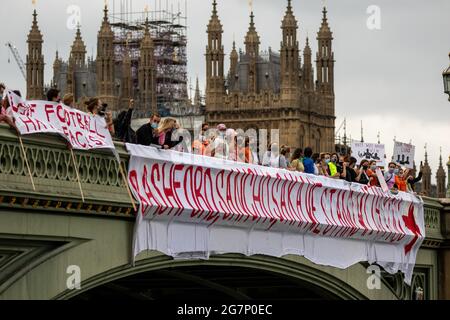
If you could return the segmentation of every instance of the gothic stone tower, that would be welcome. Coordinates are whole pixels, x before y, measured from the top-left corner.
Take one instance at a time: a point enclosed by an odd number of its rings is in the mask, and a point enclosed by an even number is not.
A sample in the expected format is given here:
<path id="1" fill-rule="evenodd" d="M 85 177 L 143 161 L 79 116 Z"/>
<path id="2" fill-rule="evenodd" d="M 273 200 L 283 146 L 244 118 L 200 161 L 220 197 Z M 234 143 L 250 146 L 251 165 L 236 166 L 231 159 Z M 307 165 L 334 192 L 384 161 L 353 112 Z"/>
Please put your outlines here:
<path id="1" fill-rule="evenodd" d="M 217 4 L 215 0 L 213 2 L 213 10 L 211 18 L 207 28 L 208 42 L 206 49 L 206 78 L 207 82 L 206 95 L 206 104 L 208 109 L 215 112 L 216 111 L 222 109 L 225 92 L 224 83 L 224 49 L 222 43 L 222 39 L 223 29 L 217 13 Z"/>
<path id="2" fill-rule="evenodd" d="M 148 17 L 146 23 L 144 37 L 141 43 L 140 51 L 139 72 L 140 104 L 141 108 L 140 112 L 144 112 L 148 110 L 152 113 L 156 113 L 157 109 L 156 100 L 156 79 L 154 53 L 154 46 L 153 41 L 150 35 Z M 144 116 L 150 116 L 148 113 Z"/>
<path id="3" fill-rule="evenodd" d="M 75 71 L 85 68 L 86 60 L 86 47 L 82 38 L 81 34 L 80 27 L 78 26 L 75 39 L 71 48 L 71 50 L 68 65 L 67 77 L 66 84 L 67 82 L 66 92 L 74 94 L 75 101 L 78 101 L 81 97 L 76 94 L 79 92 L 82 90 L 77 90 L 75 78 Z"/>
<path id="4" fill-rule="evenodd" d="M 422 167 L 423 178 L 422 179 L 422 185 L 421 190 L 423 194 L 430 197 L 431 195 L 431 180 L 432 172 L 428 162 L 428 158 L 427 151 L 425 151 L 425 161 Z"/>
<path id="5" fill-rule="evenodd" d="M 299 44 L 297 40 L 297 33 L 298 25 L 292 10 L 291 1 L 289 0 L 287 10 L 284 18 L 282 22 L 282 35 L 283 39 L 281 45 L 281 54 L 280 59 L 282 79 L 281 80 L 281 100 L 284 105 L 293 107 L 298 100 L 300 87 L 299 82 L 300 69 L 299 60 Z"/>
<path id="6" fill-rule="evenodd" d="M 446 176 L 445 171 L 443 167 L 442 158 L 442 154 L 440 154 L 439 166 L 436 174 L 437 184 L 437 198 L 445 198 L 446 196 Z"/>
<path id="7" fill-rule="evenodd" d="M 27 42 L 28 44 L 28 52 L 26 65 L 27 73 L 27 96 L 26 94 L 28 100 L 42 100 L 44 97 L 44 58 L 42 51 L 43 37 L 39 29 L 37 21 L 37 15 L 36 10 L 34 10 L 33 17 L 33 22 L 30 33 L 29 33 Z"/>
<path id="8" fill-rule="evenodd" d="M 227 79 L 223 78 L 224 50 L 222 43 L 223 30 L 218 16 L 217 2 L 214 0 L 212 16 L 207 28 L 208 40 L 206 51 L 207 74 L 206 109 L 206 117 L 211 126 L 224 123 L 229 127 L 246 130 L 251 129 L 278 129 L 280 134 L 280 143 L 296 147 L 311 147 L 317 152 L 334 150 L 334 123 L 335 119 L 334 100 L 334 54 L 332 50 L 333 37 L 328 22 L 324 7 L 322 23 L 317 38 L 319 45 L 316 62 L 317 74 L 317 85 L 314 85 L 314 70 L 312 64 L 312 54 L 308 39 L 303 54 L 304 62 L 302 66 L 298 37 L 298 23 L 294 15 L 291 0 L 287 1 L 287 7 L 281 26 L 281 42 L 280 55 L 270 49 L 264 53 L 260 52 L 260 38 L 256 30 L 255 15 L 251 11 L 249 28 L 245 38 L 245 52 L 237 51 L 234 42 L 230 57 L 230 68 Z"/>
<path id="9" fill-rule="evenodd" d="M 115 77 L 114 66 L 115 68 L 114 47 L 114 34 L 111 28 L 108 18 L 108 9 L 105 5 L 104 12 L 104 17 L 101 28 L 98 35 L 96 67 L 97 87 L 97 94 L 101 101 L 108 104 L 111 111 L 117 111 L 117 99 L 114 93 Z"/>
<path id="10" fill-rule="evenodd" d="M 447 164 L 448 172 L 448 179 L 447 192 L 446 197 L 449 198 L 450 198 L 450 158 L 449 156 L 449 160 Z"/>

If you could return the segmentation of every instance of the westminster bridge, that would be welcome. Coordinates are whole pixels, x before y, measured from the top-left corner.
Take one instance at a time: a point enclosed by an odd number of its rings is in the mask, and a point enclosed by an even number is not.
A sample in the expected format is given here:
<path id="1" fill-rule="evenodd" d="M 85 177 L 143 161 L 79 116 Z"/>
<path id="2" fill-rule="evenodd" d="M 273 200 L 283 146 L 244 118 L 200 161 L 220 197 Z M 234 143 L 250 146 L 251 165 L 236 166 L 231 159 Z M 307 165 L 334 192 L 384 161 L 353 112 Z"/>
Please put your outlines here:
<path id="1" fill-rule="evenodd" d="M 360 263 L 344 270 L 336 268 L 315 265 L 302 257 L 288 255 L 281 258 L 262 256 L 245 257 L 235 254 L 213 256 L 208 260 L 175 260 L 158 252 L 147 252 L 139 255 L 134 266 L 130 263 L 135 217 L 123 179 L 120 175 L 116 159 L 107 151 L 75 152 L 85 201 L 81 198 L 79 185 L 71 156 L 63 139 L 55 136 L 36 135 L 22 138 L 36 190 L 33 189 L 17 133 L 0 124 L 0 299 L 94 299 L 98 298 L 129 299 L 188 298 L 217 299 L 385 299 L 391 300 L 424 298 L 429 299 L 450 299 L 450 199 L 425 199 L 426 238 L 419 252 L 411 287 L 405 285 L 401 274 L 391 275 L 383 272 L 379 288 L 368 288 L 368 264 Z M 73 270 L 78 271 L 81 281 L 79 289 L 67 286 Z M 127 166 L 128 154 L 122 144 L 116 144 L 123 166 Z"/>

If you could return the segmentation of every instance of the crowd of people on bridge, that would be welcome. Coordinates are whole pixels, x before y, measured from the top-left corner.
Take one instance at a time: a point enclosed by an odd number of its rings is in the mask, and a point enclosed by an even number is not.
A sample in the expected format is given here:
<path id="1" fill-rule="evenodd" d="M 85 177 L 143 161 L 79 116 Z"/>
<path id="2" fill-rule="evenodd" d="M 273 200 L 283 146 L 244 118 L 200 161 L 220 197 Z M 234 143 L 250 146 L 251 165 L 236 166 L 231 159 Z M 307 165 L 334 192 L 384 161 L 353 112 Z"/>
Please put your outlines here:
<path id="1" fill-rule="evenodd" d="M 256 137 L 243 135 L 223 124 L 219 124 L 216 128 L 210 128 L 207 123 L 202 124 L 200 132 L 192 141 L 179 134 L 181 127 L 177 120 L 169 117 L 163 118 L 157 114 L 153 114 L 148 122 L 135 131 L 130 127 L 134 108 L 134 101 L 130 100 L 128 110 L 121 112 L 114 120 L 111 112 L 107 110 L 108 106 L 98 98 L 90 98 L 85 104 L 89 114 L 105 117 L 107 127 L 114 139 L 124 142 L 156 147 L 161 149 L 185 152 L 192 152 L 198 155 L 251 164 L 323 176 L 333 179 L 339 179 L 358 184 L 373 186 L 382 186 L 379 179 L 383 178 L 390 190 L 395 193 L 399 191 L 414 192 L 414 185 L 422 179 L 422 169 L 416 178 L 411 171 L 394 162 L 390 162 L 386 168 L 381 168 L 382 175 L 377 174 L 378 165 L 376 161 L 363 160 L 358 164 L 356 158 L 334 152 L 316 153 L 311 147 L 294 149 L 289 146 L 270 143 L 265 150 L 261 150 Z M 14 119 L 8 111 L 9 106 L 8 99 L 3 99 L 5 85 L 0 84 L 0 96 L 1 106 L 0 123 L 5 122 L 14 128 Z M 73 94 L 66 94 L 61 100 L 58 89 L 50 89 L 47 93 L 47 101 L 62 102 L 69 107 L 74 107 L 74 98 Z M 17 95 L 21 96 L 20 91 L 14 91 Z"/>

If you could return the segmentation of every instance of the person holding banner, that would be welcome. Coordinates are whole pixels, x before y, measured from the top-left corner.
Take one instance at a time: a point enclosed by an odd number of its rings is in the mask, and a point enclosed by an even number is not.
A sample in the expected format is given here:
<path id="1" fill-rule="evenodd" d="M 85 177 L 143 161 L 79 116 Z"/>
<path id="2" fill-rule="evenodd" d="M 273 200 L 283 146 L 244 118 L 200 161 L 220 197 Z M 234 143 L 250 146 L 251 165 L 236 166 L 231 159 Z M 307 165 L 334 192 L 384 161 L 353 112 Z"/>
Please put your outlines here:
<path id="1" fill-rule="evenodd" d="M 101 117 L 105 117 L 106 122 L 108 131 L 110 132 L 111 136 L 115 136 L 115 130 L 112 117 L 112 113 L 110 112 L 106 112 L 105 110 L 107 106 L 103 105 L 100 99 L 98 98 L 91 98 L 89 101 L 85 102 L 85 106 L 86 105 L 89 112 L 89 114 L 103 116 Z"/>
<path id="2" fill-rule="evenodd" d="M 404 170 L 401 168 L 398 175 L 395 176 L 395 184 L 396 184 L 399 191 L 407 192 L 407 177 L 409 173 L 409 171 L 408 169 Z"/>
<path id="3" fill-rule="evenodd" d="M 0 123 L 4 122 L 8 124 L 11 128 L 13 128 L 17 130 L 16 126 L 14 122 L 14 118 L 9 114 L 8 114 L 10 110 L 10 104 L 7 96 L 2 99 L 0 99 L 0 104 L 1 102 L 0 109 Z M 20 97 L 21 95 L 20 91 L 13 91 L 14 93 Z"/>
<path id="4" fill-rule="evenodd" d="M 59 103 L 61 99 L 60 98 L 59 94 L 59 90 L 52 88 L 47 91 L 47 101 L 52 102 L 57 102 Z"/>
<path id="5" fill-rule="evenodd" d="M 74 95 L 70 93 L 66 94 L 65 94 L 63 98 L 63 104 L 70 107 L 71 108 L 75 108 L 74 101 Z"/>

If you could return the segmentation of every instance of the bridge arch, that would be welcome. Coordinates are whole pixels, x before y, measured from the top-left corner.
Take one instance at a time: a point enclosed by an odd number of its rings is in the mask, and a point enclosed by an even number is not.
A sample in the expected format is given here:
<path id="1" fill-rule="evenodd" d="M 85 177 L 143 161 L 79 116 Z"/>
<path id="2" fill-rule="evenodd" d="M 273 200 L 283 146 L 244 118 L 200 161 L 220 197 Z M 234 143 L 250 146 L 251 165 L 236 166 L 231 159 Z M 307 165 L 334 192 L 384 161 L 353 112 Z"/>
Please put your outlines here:
<path id="1" fill-rule="evenodd" d="M 152 253 L 156 256 L 138 261 L 134 267 L 128 265 L 119 267 L 99 274 L 87 280 L 82 283 L 82 290 L 67 290 L 53 298 L 58 299 L 79 299 L 96 297 L 95 292 L 102 288 L 108 290 L 127 279 L 139 280 L 139 276 L 144 274 L 158 276 L 162 273 L 168 276 L 172 275 L 179 280 L 187 280 L 204 287 L 205 290 L 213 290 L 220 296 L 241 300 L 252 299 L 252 296 L 219 283 L 192 274 L 192 268 L 199 273 L 207 270 L 211 271 L 215 269 L 233 272 L 253 272 L 258 275 L 272 276 L 281 283 L 288 282 L 299 291 L 307 291 L 305 298 L 338 299 L 369 299 L 375 297 L 361 291 L 366 291 L 365 285 L 361 288 L 353 286 L 340 277 L 328 272 L 326 267 L 321 268 L 308 262 L 302 258 L 291 256 L 287 258 L 276 258 L 265 256 L 246 257 L 241 255 L 233 254 L 214 256 L 207 260 L 175 260 L 170 257 L 157 253 Z M 391 291 L 384 284 L 382 289 L 377 291 L 377 296 L 381 296 L 386 299 L 395 298 Z M 352 269 L 358 269 L 365 274 L 365 268 L 361 265 L 355 265 Z M 133 288 L 121 287 L 126 290 L 132 290 Z M 242 278 L 242 273 L 235 276 Z M 92 291 L 95 295 L 89 295 Z M 130 295 L 136 297 L 136 293 Z M 346 273 L 345 269 L 340 272 Z M 260 284 L 262 288 L 265 284 Z"/>

